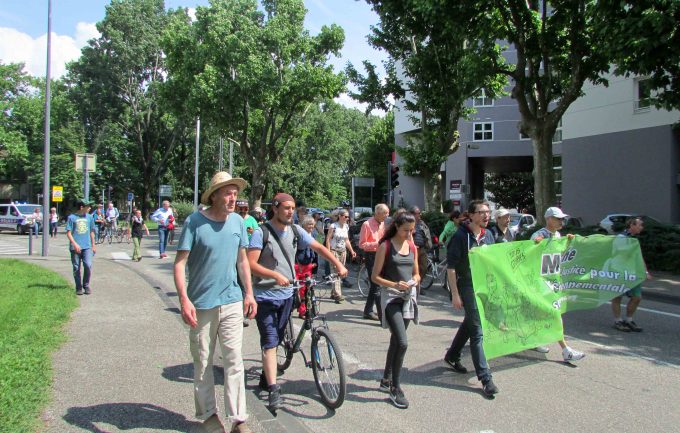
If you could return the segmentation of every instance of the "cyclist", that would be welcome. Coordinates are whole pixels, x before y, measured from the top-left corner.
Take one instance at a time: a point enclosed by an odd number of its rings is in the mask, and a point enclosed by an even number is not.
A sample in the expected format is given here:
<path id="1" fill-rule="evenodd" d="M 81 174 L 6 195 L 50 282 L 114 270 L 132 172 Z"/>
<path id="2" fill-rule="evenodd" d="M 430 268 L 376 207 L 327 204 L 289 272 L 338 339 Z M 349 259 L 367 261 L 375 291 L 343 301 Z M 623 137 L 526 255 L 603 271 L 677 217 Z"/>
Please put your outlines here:
<path id="1" fill-rule="evenodd" d="M 95 225 L 97 242 L 101 242 L 103 241 L 105 225 L 105 217 L 102 204 L 98 204 L 97 209 L 93 213 L 93 217 Z"/>
<path id="2" fill-rule="evenodd" d="M 114 206 L 113 202 L 109 202 L 108 207 L 105 213 L 105 217 L 108 224 L 107 225 L 109 228 L 109 233 L 112 237 L 116 233 L 117 227 L 117 221 L 120 215 L 118 209 Z"/>
<path id="3" fill-rule="evenodd" d="M 380 384 L 380 390 L 389 390 L 390 399 L 397 408 L 407 409 L 409 404 L 400 385 L 401 370 L 408 345 L 406 330 L 411 320 L 418 324 L 417 287 L 420 279 L 416 246 L 411 239 L 416 223 L 415 215 L 400 209 L 380 241 L 380 246 L 377 251 L 371 279 L 381 286 L 382 327 L 390 329 L 391 335 L 384 372 Z"/>
<path id="4" fill-rule="evenodd" d="M 294 279 L 294 262 L 296 249 L 310 248 L 331 262 L 338 270 L 340 277 L 347 275 L 347 270 L 329 250 L 319 243 L 307 232 L 292 223 L 295 206 L 295 199 L 288 194 L 278 192 L 272 201 L 272 207 L 267 216 L 268 222 L 256 229 L 251 238 L 247 254 L 253 278 L 255 297 L 258 305 L 256 317 L 262 351 L 263 373 L 260 377 L 260 388 L 269 390 L 268 403 L 271 410 L 277 410 L 282 404 L 280 388 L 276 383 L 277 366 L 276 359 L 276 348 L 281 340 L 292 311 L 293 299 L 293 290 L 290 286 Z"/>

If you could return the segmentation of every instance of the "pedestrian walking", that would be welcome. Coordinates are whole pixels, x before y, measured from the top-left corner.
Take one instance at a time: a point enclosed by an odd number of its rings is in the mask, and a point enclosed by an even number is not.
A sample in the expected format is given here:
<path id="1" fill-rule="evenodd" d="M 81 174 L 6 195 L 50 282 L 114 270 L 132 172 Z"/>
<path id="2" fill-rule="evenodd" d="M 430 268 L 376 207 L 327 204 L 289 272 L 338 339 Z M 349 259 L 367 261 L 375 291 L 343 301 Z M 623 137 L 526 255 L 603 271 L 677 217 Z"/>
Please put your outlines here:
<path id="1" fill-rule="evenodd" d="M 299 226 L 292 223 L 296 200 L 287 193 L 279 193 L 272 199 L 272 207 L 267 217 L 268 221 L 254 231 L 248 250 L 248 259 L 254 278 L 253 282 L 258 306 L 256 319 L 260 337 L 263 371 L 260 377 L 259 387 L 269 392 L 268 403 L 270 410 L 277 410 L 282 403 L 280 386 L 276 383 L 277 371 L 276 349 L 283 337 L 284 332 L 292 311 L 294 290 L 291 286 L 295 278 L 294 262 L 296 250 L 310 248 L 330 261 L 337 270 L 339 277 L 347 275 L 347 269 L 333 254 Z"/>
<path id="2" fill-rule="evenodd" d="M 50 207 L 49 224 L 50 224 L 49 233 L 51 238 L 56 238 L 59 218 L 56 208 L 52 207 L 51 209 Z"/>
<path id="3" fill-rule="evenodd" d="M 374 265 L 377 250 L 385 232 L 385 221 L 389 214 L 389 209 L 386 205 L 381 203 L 375 206 L 374 215 L 362 224 L 360 232 L 359 248 L 363 249 L 368 275 L 371 276 Z M 377 283 L 376 284 L 371 277 L 368 296 L 364 307 L 363 318 L 370 320 L 380 320 L 381 309 L 379 304 L 380 300 L 380 289 Z M 378 315 L 373 310 L 374 306 L 377 306 Z"/>
<path id="4" fill-rule="evenodd" d="M 467 369 L 460 363 L 462 350 L 469 339 L 470 351 L 477 378 L 481 381 L 485 395 L 492 396 L 499 391 L 492 379 L 492 375 L 486 359 L 483 347 L 483 334 L 478 307 L 476 302 L 468 254 L 471 249 L 494 243 L 493 235 L 486 228 L 490 219 L 490 212 L 488 203 L 482 200 L 472 200 L 469 205 L 468 211 L 470 218 L 470 223 L 462 223 L 447 246 L 447 277 L 452 296 L 452 304 L 455 309 L 464 309 L 464 319 L 457 332 L 443 360 L 457 372 L 462 374 L 467 373 Z"/>
<path id="5" fill-rule="evenodd" d="M 544 214 L 546 226 L 533 233 L 531 239 L 538 243 L 545 239 L 558 239 L 562 237 L 558 230 L 563 227 L 563 220 L 569 217 L 559 207 L 549 207 Z M 562 349 L 563 360 L 567 362 L 580 360 L 585 357 L 585 354 L 570 347 L 563 338 L 557 342 Z M 548 353 L 550 349 L 546 346 L 538 346 L 533 350 L 543 353 Z M 567 239 L 574 239 L 574 234 L 568 234 Z"/>
<path id="6" fill-rule="evenodd" d="M 75 283 L 76 295 L 82 295 L 84 294 L 89 295 L 92 293 L 90 283 L 94 253 L 96 253 L 96 248 L 94 236 L 94 224 L 92 216 L 88 213 L 92 203 L 85 199 L 76 202 L 77 211 L 68 217 L 66 228 L 66 234 L 69 241 L 69 247 Z"/>
<path id="7" fill-rule="evenodd" d="M 36 207 L 30 217 L 33 223 L 33 229 L 34 235 L 37 239 L 39 234 L 39 233 L 43 220 L 43 215 L 41 211 L 41 209 L 42 208 Z"/>
<path id="8" fill-rule="evenodd" d="M 149 231 L 142 217 L 141 210 L 136 210 L 134 214 L 131 219 L 131 235 L 134 247 L 133 251 L 132 260 L 140 262 L 142 258 L 141 251 L 141 242 L 143 235 L 144 230 L 149 237 Z"/>
<path id="9" fill-rule="evenodd" d="M 244 368 L 242 354 L 243 319 L 245 314 L 252 318 L 257 312 L 257 305 L 254 299 L 251 284 L 250 269 L 246 255 L 248 240 L 243 220 L 234 210 L 238 193 L 245 188 L 246 182 L 239 178 L 233 178 L 226 172 L 218 172 L 212 177 L 209 188 L 201 195 L 201 203 L 208 208 L 194 212 L 184 222 L 174 266 L 174 279 L 180 301 L 182 320 L 191 327 L 189 337 L 194 369 L 194 398 L 197 418 L 204 420 L 203 428 L 212 433 L 225 432 L 224 427 L 217 413 L 213 367 L 214 351 L 218 341 L 221 349 L 224 373 L 224 394 L 225 414 L 231 425 L 230 432 L 246 433 L 252 431 L 246 423 L 247 419 Z M 237 281 L 238 274 L 246 290 L 243 296 Z M 167 214 L 157 216 L 159 220 L 167 221 Z M 185 287 L 185 268 L 188 269 L 188 283 Z"/>
<path id="10" fill-rule="evenodd" d="M 430 230 L 426 223 L 421 218 L 421 211 L 419 207 L 415 206 L 412 206 L 409 213 L 413 214 L 416 219 L 415 227 L 413 235 L 413 240 L 418 250 L 418 263 L 420 275 L 421 281 L 427 271 L 427 262 L 428 252 L 432 249 L 433 245 Z M 424 293 L 423 288 L 420 293 Z"/>
<path id="11" fill-rule="evenodd" d="M 418 270 L 417 249 L 412 239 L 412 234 L 415 228 L 416 220 L 415 216 L 409 212 L 399 210 L 380 241 L 380 245 L 376 252 L 371 278 L 381 289 L 380 297 L 382 324 L 383 328 L 389 328 L 391 333 L 390 343 L 388 348 L 383 376 L 378 389 L 389 392 L 389 398 L 396 407 L 406 409 L 410 405 L 401 386 L 401 372 L 408 344 L 406 331 L 411 321 L 418 324 L 417 288 L 420 278 Z"/>
<path id="12" fill-rule="evenodd" d="M 612 310 L 615 321 L 614 325 L 615 329 L 625 332 L 642 332 L 643 328 L 639 327 L 633 319 L 633 317 L 641 301 L 642 287 L 642 282 L 624 294 L 630 298 L 627 304 L 625 314 L 622 319 L 621 312 L 621 307 L 622 295 L 611 300 Z M 629 217 L 625 223 L 625 231 L 616 236 L 618 239 L 631 237 L 639 235 L 644 230 L 644 223 L 640 217 Z M 651 275 L 646 272 L 647 279 L 651 279 Z"/>
<path id="13" fill-rule="evenodd" d="M 338 210 L 338 221 L 331 224 L 326 237 L 326 248 L 331 251 L 340 263 L 344 266 L 346 261 L 348 251 L 352 259 L 356 256 L 349 240 L 349 212 L 345 209 Z M 336 280 L 333 284 L 331 292 L 331 298 L 337 303 L 342 303 L 345 299 L 342 294 L 341 282 Z M 338 273 L 336 269 L 331 266 L 331 273 Z"/>
<path id="14" fill-rule="evenodd" d="M 170 206 L 170 202 L 167 200 L 162 201 L 162 207 L 156 210 L 151 216 L 152 220 L 158 223 L 159 247 L 159 258 L 162 259 L 167 258 L 167 254 L 165 253 L 169 232 L 168 226 L 171 222 L 169 217 L 174 217 L 173 212 Z"/>
<path id="15" fill-rule="evenodd" d="M 490 230 L 494 237 L 495 243 L 511 242 L 515 240 L 515 236 L 511 230 L 509 229 L 510 213 L 507 209 L 503 208 L 499 208 L 496 212 L 495 216 L 496 224 Z"/>

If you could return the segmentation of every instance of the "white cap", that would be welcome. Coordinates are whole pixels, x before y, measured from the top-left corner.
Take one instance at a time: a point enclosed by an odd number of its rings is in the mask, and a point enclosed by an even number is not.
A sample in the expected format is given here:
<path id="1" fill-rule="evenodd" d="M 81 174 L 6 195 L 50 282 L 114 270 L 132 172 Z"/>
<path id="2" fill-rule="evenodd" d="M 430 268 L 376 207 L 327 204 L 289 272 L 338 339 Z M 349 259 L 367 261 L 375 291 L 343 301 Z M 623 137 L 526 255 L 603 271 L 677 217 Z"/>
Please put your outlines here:
<path id="1" fill-rule="evenodd" d="M 510 214 L 509 210 L 505 208 L 502 207 L 498 209 L 495 214 L 496 218 L 502 217 Z"/>
<path id="2" fill-rule="evenodd" d="M 545 218 L 552 217 L 558 218 L 561 219 L 566 218 L 569 216 L 567 214 L 563 213 L 563 212 L 560 208 L 556 207 L 551 207 L 546 210 L 545 214 Z"/>

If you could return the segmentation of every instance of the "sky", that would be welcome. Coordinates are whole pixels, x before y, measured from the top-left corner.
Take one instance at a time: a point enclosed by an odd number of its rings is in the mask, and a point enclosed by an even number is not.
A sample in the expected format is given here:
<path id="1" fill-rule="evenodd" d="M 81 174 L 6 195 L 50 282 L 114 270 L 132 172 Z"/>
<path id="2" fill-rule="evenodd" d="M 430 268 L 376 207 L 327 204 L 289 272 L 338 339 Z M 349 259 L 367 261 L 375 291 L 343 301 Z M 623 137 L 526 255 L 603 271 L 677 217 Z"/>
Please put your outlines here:
<path id="1" fill-rule="evenodd" d="M 0 62 L 5 63 L 25 62 L 27 72 L 35 76 L 44 76 L 46 70 L 47 0 L 0 0 Z M 345 42 L 341 58 L 333 58 L 329 61 L 337 71 L 343 69 L 348 62 L 352 62 L 359 69 L 363 60 L 368 60 L 377 65 L 388 57 L 385 53 L 374 49 L 368 45 L 366 38 L 370 31 L 370 27 L 378 22 L 377 16 L 363 0 L 303 0 L 308 11 L 305 22 L 306 27 L 312 35 L 317 34 L 323 25 L 338 24 L 345 30 Z M 105 10 L 108 0 L 52 0 L 52 77 L 59 77 L 65 73 L 65 63 L 79 57 L 81 48 L 92 38 L 99 37 L 95 24 L 104 18 Z M 166 0 L 165 4 L 168 9 L 183 7 L 193 8 L 208 5 L 208 0 Z M 346 106 L 364 108 L 345 94 L 335 100 Z"/>

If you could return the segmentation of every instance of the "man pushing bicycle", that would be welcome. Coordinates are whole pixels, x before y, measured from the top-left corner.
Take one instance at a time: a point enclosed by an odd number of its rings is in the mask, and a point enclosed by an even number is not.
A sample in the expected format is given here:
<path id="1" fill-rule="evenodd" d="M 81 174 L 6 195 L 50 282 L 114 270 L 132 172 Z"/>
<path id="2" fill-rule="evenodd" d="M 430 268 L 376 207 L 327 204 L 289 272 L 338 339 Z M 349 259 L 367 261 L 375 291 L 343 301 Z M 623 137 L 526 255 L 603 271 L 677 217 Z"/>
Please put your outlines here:
<path id="1" fill-rule="evenodd" d="M 295 199 L 287 193 L 277 193 L 273 200 L 266 223 L 257 228 L 252 235 L 247 254 L 253 278 L 255 296 L 258 306 L 256 318 L 262 351 L 263 374 L 260 379 L 260 387 L 269 391 L 268 402 L 269 408 L 274 411 L 280 407 L 282 402 L 280 386 L 276 384 L 277 369 L 276 356 L 276 349 L 283 336 L 293 305 L 293 290 L 290 286 L 295 280 L 294 265 L 296 249 L 303 249 L 309 247 L 337 267 L 339 277 L 345 277 L 348 272 L 332 253 L 298 225 L 293 225 L 293 216 L 295 208 Z"/>

